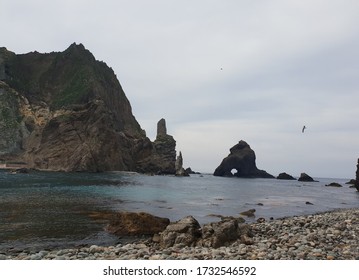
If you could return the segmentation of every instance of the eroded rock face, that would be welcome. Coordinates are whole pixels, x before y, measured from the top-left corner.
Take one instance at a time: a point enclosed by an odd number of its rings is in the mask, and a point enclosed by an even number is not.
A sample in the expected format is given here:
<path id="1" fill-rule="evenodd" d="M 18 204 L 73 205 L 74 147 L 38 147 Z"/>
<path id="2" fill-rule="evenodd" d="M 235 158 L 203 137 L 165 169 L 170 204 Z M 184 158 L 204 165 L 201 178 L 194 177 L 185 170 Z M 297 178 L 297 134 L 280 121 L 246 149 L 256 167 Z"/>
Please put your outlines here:
<path id="1" fill-rule="evenodd" d="M 164 173 L 175 174 L 175 169 L 176 143 L 172 136 L 167 135 L 165 126 L 159 126 L 159 138 L 153 143 L 148 139 L 133 115 L 131 106 L 112 69 L 102 62 L 96 60 L 92 54 L 82 45 L 73 44 L 63 52 L 55 52 L 44 54 L 36 52 L 18 55 L 0 47 L 0 136 L 0 160 L 9 161 L 26 162 L 29 168 L 63 171 L 101 171 L 116 170 Z"/>
<path id="2" fill-rule="evenodd" d="M 226 176 L 230 177 L 234 176 L 236 177 L 259 178 L 275 178 L 263 170 L 259 170 L 256 166 L 255 162 L 256 158 L 254 151 L 250 147 L 245 141 L 241 140 L 241 141 L 230 149 L 230 153 L 227 157 L 223 159 L 222 163 L 216 169 L 213 176 Z M 234 174 L 232 174 L 232 170 L 236 170 Z"/>

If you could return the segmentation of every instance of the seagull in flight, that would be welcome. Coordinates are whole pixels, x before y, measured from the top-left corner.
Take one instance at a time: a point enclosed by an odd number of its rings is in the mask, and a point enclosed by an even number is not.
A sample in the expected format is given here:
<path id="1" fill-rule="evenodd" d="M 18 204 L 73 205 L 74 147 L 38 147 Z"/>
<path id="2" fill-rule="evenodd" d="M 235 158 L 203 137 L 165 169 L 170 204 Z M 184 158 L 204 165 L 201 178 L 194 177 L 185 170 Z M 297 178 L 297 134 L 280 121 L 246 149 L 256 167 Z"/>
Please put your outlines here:
<path id="1" fill-rule="evenodd" d="M 302 129 L 302 133 L 304 133 L 304 131 L 306 128 L 305 124 Z"/>

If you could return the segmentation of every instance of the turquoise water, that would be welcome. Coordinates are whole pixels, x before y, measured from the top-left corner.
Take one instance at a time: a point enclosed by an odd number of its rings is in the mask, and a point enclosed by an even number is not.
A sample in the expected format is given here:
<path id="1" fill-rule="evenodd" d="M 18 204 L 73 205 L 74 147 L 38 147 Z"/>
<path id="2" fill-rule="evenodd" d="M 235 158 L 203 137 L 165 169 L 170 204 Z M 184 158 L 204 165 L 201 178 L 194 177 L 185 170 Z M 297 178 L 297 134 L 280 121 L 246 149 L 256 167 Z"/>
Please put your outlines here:
<path id="1" fill-rule="evenodd" d="M 151 176 L 129 173 L 113 172 L 93 174 L 89 173 L 70 173 L 32 172 L 28 174 L 11 174 L 5 171 L 0 171 L 0 248 L 16 247 L 66 247 L 82 244 L 113 244 L 122 241 L 103 230 L 108 221 L 93 218 L 93 213 L 100 213 L 108 211 L 145 211 L 174 221 L 191 214 L 201 223 L 214 221 L 213 215 L 227 215 L 238 216 L 240 212 L 253 208 L 257 209 L 255 218 L 263 217 L 267 219 L 306 214 L 342 208 L 359 207 L 359 192 L 344 183 L 349 179 L 331 179 L 317 178 L 318 182 L 285 181 L 273 179 L 257 179 L 223 178 L 210 175 L 192 175 L 191 177 Z M 343 188 L 325 187 L 330 182 L 342 183 Z M 314 205 L 306 205 L 307 201 Z"/>

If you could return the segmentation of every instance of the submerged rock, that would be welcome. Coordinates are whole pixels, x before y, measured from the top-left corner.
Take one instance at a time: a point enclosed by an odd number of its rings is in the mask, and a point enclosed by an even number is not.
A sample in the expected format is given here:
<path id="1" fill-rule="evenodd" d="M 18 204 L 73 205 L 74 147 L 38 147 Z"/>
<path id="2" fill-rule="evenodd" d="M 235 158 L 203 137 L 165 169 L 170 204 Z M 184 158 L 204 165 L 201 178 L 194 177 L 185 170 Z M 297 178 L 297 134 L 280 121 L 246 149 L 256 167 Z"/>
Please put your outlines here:
<path id="1" fill-rule="evenodd" d="M 329 184 L 324 185 L 326 186 L 337 187 L 342 187 L 342 185 L 338 183 L 334 182 L 333 182 Z"/>
<path id="2" fill-rule="evenodd" d="M 259 178 L 273 178 L 275 177 L 263 170 L 259 170 L 256 166 L 255 162 L 256 158 L 254 151 L 250 147 L 245 141 L 241 140 L 241 141 L 230 149 L 230 153 L 227 157 L 223 159 L 222 163 L 216 169 L 213 176 L 226 176 L 230 177 L 234 176 L 236 177 Z M 234 174 L 232 174 L 232 170 L 236 170 Z"/>

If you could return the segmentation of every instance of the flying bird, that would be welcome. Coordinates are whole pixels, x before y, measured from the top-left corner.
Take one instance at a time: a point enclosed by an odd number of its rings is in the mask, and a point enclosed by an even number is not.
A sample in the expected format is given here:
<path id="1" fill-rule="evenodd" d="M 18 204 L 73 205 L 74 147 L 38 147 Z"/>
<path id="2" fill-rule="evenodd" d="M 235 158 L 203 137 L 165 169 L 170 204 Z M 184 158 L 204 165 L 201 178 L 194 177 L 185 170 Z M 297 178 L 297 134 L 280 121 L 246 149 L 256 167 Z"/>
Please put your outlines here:
<path id="1" fill-rule="evenodd" d="M 302 129 L 302 133 L 304 133 L 304 131 L 306 128 L 305 124 Z"/>

